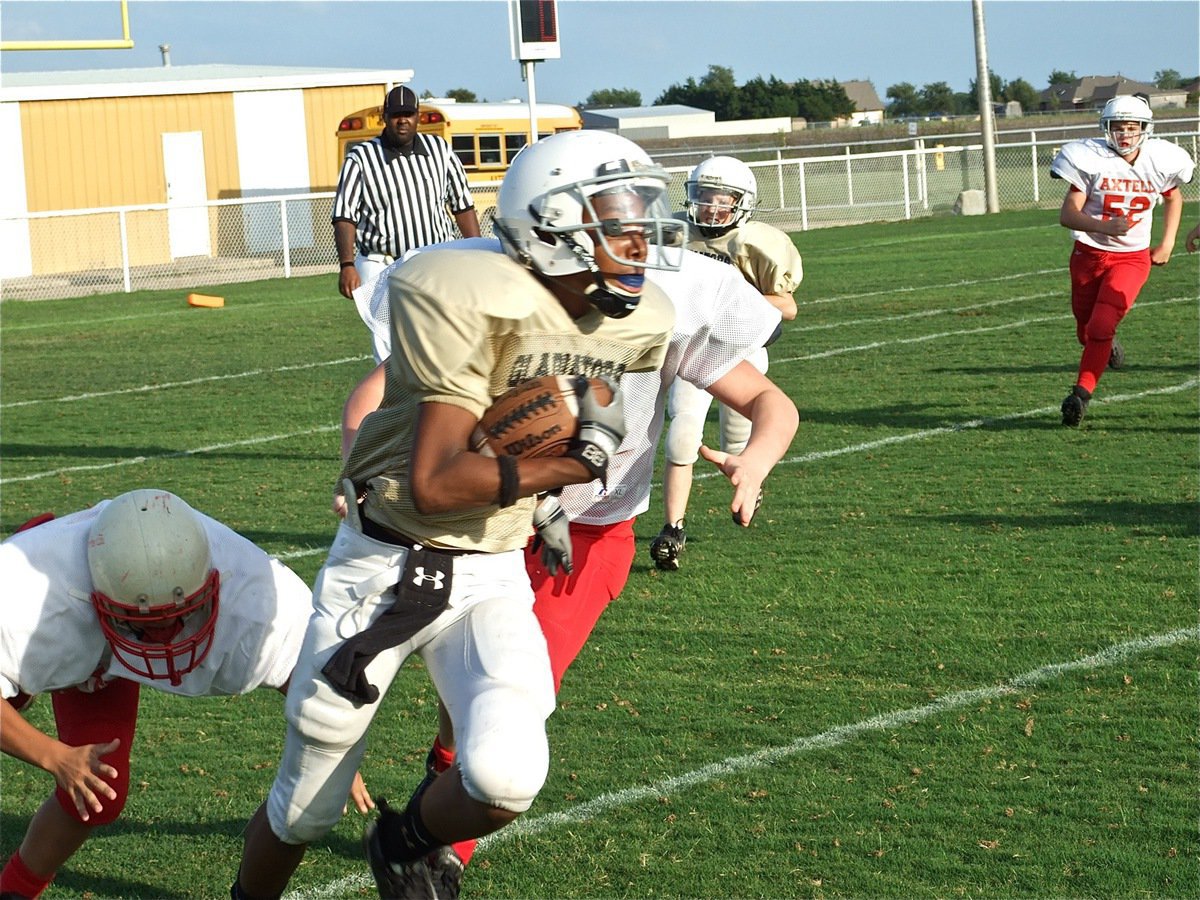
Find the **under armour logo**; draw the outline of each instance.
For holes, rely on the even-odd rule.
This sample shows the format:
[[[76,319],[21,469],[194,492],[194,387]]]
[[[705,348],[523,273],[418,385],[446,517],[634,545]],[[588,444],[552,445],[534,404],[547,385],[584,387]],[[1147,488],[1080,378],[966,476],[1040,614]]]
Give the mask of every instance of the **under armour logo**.
[[[432,582],[432,591],[442,591],[445,573],[438,571],[431,573],[426,573],[425,567],[421,566],[417,566],[414,570],[414,576],[412,579],[412,584],[420,588],[427,582]]]

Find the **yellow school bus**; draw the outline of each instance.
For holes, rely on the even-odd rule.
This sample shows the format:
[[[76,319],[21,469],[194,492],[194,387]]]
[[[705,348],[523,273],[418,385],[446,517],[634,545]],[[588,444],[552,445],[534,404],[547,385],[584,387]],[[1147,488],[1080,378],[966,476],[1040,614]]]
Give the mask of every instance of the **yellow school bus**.
[[[474,196],[481,224],[487,234],[499,184],[513,157],[527,143],[530,123],[528,105],[519,101],[480,103],[440,99],[421,99],[418,128],[421,133],[437,135],[445,139],[463,165]],[[339,160],[355,145],[378,136],[383,128],[382,105],[352,112],[341,120],[337,133]],[[582,126],[581,116],[574,107],[544,103],[537,103],[539,139],[562,131],[579,130]]]

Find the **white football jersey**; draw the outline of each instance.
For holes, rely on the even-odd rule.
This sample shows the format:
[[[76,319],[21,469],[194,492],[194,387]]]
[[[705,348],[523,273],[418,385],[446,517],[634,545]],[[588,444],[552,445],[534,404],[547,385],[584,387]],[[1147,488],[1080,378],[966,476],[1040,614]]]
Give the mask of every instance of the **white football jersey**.
[[[1115,236],[1072,230],[1073,239],[1086,245],[1111,252],[1133,252],[1145,250],[1150,247],[1153,209],[1167,192],[1191,181],[1195,164],[1186,151],[1171,142],[1152,138],[1145,141],[1132,165],[1108,146],[1104,138],[1090,138],[1071,142],[1063,146],[1051,164],[1051,174],[1064,180],[1087,196],[1081,211],[1098,220],[1129,214],[1133,226],[1125,235]]]
[[[15,534],[0,543],[0,580],[5,587],[0,606],[0,695],[8,699],[19,693],[33,694],[122,678],[186,697],[241,694],[261,686],[281,687],[294,667],[312,609],[312,591],[295,573],[225,525],[197,512],[208,537],[213,563],[220,573],[219,610],[211,649],[198,668],[184,675],[178,686],[130,671],[111,653],[90,600],[92,585],[87,559],[87,542],[92,522],[109,501]]]
[[[780,312],[746,281],[738,268],[688,250],[678,271],[646,269],[646,278],[662,289],[675,307],[675,323],[663,367],[655,372],[627,373],[620,378],[626,418],[626,436],[617,454],[610,461],[607,476],[608,490],[602,489],[599,481],[563,487],[560,500],[571,520],[587,524],[609,524],[628,520],[648,509],[656,448],[663,429],[667,390],[677,375],[704,390],[765,344],[781,320]],[[387,293],[387,268],[374,283],[363,286],[359,310],[386,358],[390,341]],[[498,239],[466,239],[416,250],[405,257],[446,248],[468,247],[503,252]]]

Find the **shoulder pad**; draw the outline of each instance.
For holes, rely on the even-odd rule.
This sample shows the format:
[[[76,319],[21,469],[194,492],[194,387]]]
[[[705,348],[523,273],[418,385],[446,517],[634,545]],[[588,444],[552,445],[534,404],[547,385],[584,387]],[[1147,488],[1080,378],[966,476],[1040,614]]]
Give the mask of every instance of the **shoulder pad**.
[[[530,315],[536,307],[536,297],[546,290],[529,271],[505,255],[485,250],[440,249],[435,252],[419,253],[397,268],[390,277],[391,284],[431,297],[466,314],[483,314],[497,318],[520,319]]]

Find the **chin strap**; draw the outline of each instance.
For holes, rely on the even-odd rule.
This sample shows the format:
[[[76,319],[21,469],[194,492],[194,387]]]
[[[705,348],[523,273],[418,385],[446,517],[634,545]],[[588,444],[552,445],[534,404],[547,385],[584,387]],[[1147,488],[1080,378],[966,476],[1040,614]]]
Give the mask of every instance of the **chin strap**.
[[[600,271],[593,258],[570,234],[560,234],[560,238],[588,271],[594,282],[582,292],[582,296],[602,314],[610,318],[624,318],[634,311],[640,301],[640,290],[644,280],[644,273],[617,276],[618,285],[611,284]],[[629,292],[621,291],[620,283],[636,290]]]

